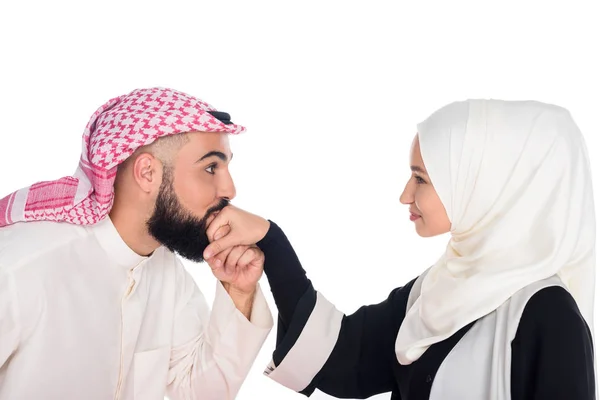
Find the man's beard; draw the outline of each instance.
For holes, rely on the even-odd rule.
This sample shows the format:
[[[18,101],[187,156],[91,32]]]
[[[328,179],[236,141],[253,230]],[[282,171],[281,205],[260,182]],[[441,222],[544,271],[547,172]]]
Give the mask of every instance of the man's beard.
[[[154,211],[151,217],[147,222],[149,232],[156,240],[170,250],[191,261],[200,262],[204,261],[203,252],[210,243],[206,232],[208,219],[213,213],[221,210],[229,204],[228,200],[222,199],[219,204],[209,209],[203,218],[197,218],[189,211],[184,208],[179,201],[172,185],[172,180],[169,172],[165,170]]]

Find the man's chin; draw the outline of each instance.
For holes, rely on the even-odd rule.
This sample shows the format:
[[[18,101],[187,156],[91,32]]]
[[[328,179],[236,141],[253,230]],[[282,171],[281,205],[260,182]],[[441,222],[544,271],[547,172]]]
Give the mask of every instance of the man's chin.
[[[200,263],[205,261],[203,257],[203,254],[206,247],[203,247],[199,249],[194,249],[194,251],[192,252],[188,252],[179,250],[175,248],[170,250],[185,259],[193,262]]]
[[[204,250],[208,247],[209,243],[207,237],[199,240],[195,243],[185,242],[180,242],[171,236],[171,240],[164,237],[160,237],[161,235],[156,236],[150,233],[152,237],[159,245],[180,256],[187,260],[195,262],[200,262],[204,261],[203,256]]]

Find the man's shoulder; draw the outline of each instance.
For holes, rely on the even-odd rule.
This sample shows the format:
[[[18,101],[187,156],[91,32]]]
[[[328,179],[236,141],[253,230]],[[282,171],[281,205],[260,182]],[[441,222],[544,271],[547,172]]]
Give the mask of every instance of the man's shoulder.
[[[90,234],[90,230],[85,227],[66,223],[53,222],[47,221],[37,221],[35,222],[22,222],[12,225],[0,228],[0,271],[10,269],[17,268],[20,266],[27,265],[29,260],[35,260],[45,256],[51,257],[54,252],[60,252],[67,246],[72,245],[75,241],[87,238]]]

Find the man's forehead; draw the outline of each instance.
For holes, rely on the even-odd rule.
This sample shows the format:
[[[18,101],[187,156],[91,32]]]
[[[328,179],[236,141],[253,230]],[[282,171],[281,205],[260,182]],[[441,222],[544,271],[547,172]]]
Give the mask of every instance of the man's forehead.
[[[231,159],[231,153],[228,134],[215,132],[189,132],[190,141],[186,144],[186,149],[190,156],[197,157],[198,160],[207,158],[218,154],[215,153],[221,153],[227,160]]]
[[[195,131],[193,132],[189,132],[188,135],[190,139],[190,142],[194,143],[200,146],[204,145],[209,146],[221,146],[228,149],[229,147],[229,134],[220,132],[201,132]]]

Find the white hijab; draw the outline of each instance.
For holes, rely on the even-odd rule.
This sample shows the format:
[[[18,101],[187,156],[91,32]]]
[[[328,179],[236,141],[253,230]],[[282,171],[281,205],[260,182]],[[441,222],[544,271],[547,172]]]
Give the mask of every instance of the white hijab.
[[[592,331],[595,278],[595,217],[589,160],[583,137],[568,111],[557,106],[531,101],[470,100],[450,104],[439,110],[418,126],[421,151],[426,169],[451,221],[451,237],[444,255],[429,270],[423,282],[419,297],[408,311],[397,336],[396,353],[400,363],[406,365],[416,360],[433,344],[448,338],[463,327],[493,311],[518,291],[532,283],[558,274],[575,299],[587,323]]]

